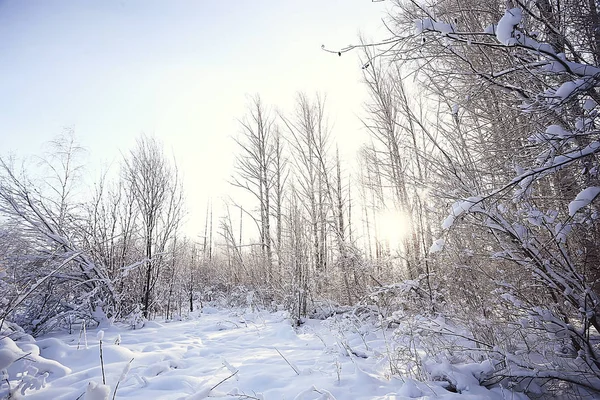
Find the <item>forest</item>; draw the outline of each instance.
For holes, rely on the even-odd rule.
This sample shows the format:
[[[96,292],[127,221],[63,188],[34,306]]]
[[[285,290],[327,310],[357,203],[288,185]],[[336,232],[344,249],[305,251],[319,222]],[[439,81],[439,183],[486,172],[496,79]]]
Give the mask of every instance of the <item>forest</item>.
[[[600,100],[600,4],[593,0],[426,1],[394,0],[383,20],[388,37],[376,41],[362,37],[349,47],[321,49],[333,58],[361,59],[364,86],[370,95],[360,116],[366,139],[353,161],[341,158],[330,121],[326,94],[290,93],[295,109],[285,112],[256,95],[249,97],[246,115],[239,115],[239,131],[232,135],[236,145],[235,172],[228,181],[237,195],[224,203],[222,216],[214,213],[212,204],[188,204],[178,164],[155,137],[142,135],[132,149],[124,149],[115,173],[102,175],[92,187],[82,190],[80,170],[87,161],[74,133],[66,133],[49,144],[47,153],[32,160],[0,157],[0,338],[20,332],[39,337],[54,332],[108,326],[118,322],[139,330],[151,319],[182,320],[208,305],[288,312],[293,326],[300,328],[307,320],[349,315],[394,333],[386,340],[408,337],[415,347],[398,345],[389,357],[388,373],[431,381],[425,359],[444,359],[454,364],[487,360],[494,366],[478,379],[483,387],[501,386],[535,398],[600,396],[600,169],[600,132],[596,124]],[[183,229],[188,208],[206,208],[205,229],[196,237],[185,236]]]

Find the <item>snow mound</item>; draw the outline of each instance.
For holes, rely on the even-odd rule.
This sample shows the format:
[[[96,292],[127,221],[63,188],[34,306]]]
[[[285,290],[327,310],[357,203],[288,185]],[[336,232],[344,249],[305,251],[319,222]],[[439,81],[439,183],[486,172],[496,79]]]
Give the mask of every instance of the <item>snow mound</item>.
[[[0,370],[2,378],[2,383],[0,386],[0,398],[19,398],[19,394],[23,396],[28,395],[34,391],[44,388],[48,379],[55,379],[64,377],[71,373],[71,369],[63,365],[58,361],[46,358],[40,355],[41,351],[37,344],[30,342],[22,343],[16,342],[8,337],[3,337],[0,341]]]

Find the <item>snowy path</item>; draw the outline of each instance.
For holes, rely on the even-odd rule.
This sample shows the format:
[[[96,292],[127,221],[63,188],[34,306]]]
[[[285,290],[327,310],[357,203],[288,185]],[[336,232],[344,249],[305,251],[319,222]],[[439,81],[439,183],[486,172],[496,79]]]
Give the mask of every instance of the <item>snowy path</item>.
[[[245,315],[237,315],[226,311],[207,310],[197,320],[159,324],[151,322],[141,330],[124,330],[113,326],[104,332],[104,355],[107,385],[113,388],[126,364],[133,358],[130,371],[125,381],[120,384],[116,399],[202,399],[208,396],[229,399],[375,399],[406,399],[410,398],[433,399],[500,399],[504,397],[501,392],[491,392],[474,384],[461,394],[451,393],[443,389],[440,382],[423,383],[395,378],[385,379],[385,359],[375,351],[367,358],[355,358],[343,353],[334,334],[316,321],[312,321],[297,334],[282,314],[253,313]],[[101,382],[98,341],[95,332],[88,332],[88,348],[77,349],[78,333],[42,339],[37,342],[42,356],[59,362],[73,371],[62,377],[49,377],[45,388],[36,392],[28,392],[27,399],[37,400],[60,399],[75,399],[84,393],[89,381]],[[375,349],[385,350],[384,342],[376,335],[371,334],[368,345]],[[359,350],[362,340],[359,335],[348,335],[348,344]],[[211,390],[216,385],[236,371],[236,375]],[[121,338],[121,345],[113,344],[119,334]]]

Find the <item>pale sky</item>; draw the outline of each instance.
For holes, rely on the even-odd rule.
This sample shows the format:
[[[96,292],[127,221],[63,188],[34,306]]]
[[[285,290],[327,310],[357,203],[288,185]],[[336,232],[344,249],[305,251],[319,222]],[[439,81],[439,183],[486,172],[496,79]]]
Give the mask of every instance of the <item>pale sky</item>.
[[[366,137],[358,119],[365,96],[357,52],[336,56],[322,51],[320,47],[339,48],[358,41],[359,32],[375,38],[386,37],[381,21],[389,4],[367,0],[241,0],[223,1],[139,0],[135,1],[99,0],[62,1],[54,0],[0,0],[0,155],[16,154],[22,156],[40,153],[43,144],[60,134],[66,126],[74,128],[78,140],[90,152],[89,174],[98,174],[101,164],[115,163],[115,169],[123,153],[128,152],[141,132],[156,136],[164,143],[166,153],[173,153],[184,176],[189,217],[188,233],[201,231],[207,198],[218,204],[222,195],[233,192],[226,181],[231,174],[235,146],[231,138],[239,132],[238,119],[244,116],[248,95],[260,94],[265,103],[289,110],[297,91],[327,94],[330,119],[342,153],[353,162],[357,147]]]

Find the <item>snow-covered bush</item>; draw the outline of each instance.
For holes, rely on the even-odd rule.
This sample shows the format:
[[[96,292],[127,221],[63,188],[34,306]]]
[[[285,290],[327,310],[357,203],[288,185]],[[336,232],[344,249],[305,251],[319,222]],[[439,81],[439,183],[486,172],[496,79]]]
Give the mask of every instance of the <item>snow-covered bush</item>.
[[[147,320],[144,318],[141,305],[137,305],[133,311],[125,318],[125,320],[129,326],[133,329],[141,329],[144,325]]]
[[[70,369],[53,360],[46,359],[40,355],[40,349],[33,338],[16,325],[11,323],[5,323],[0,331],[0,398],[18,398],[27,394],[45,387],[47,378],[51,376],[54,378],[63,376],[70,373]]]

